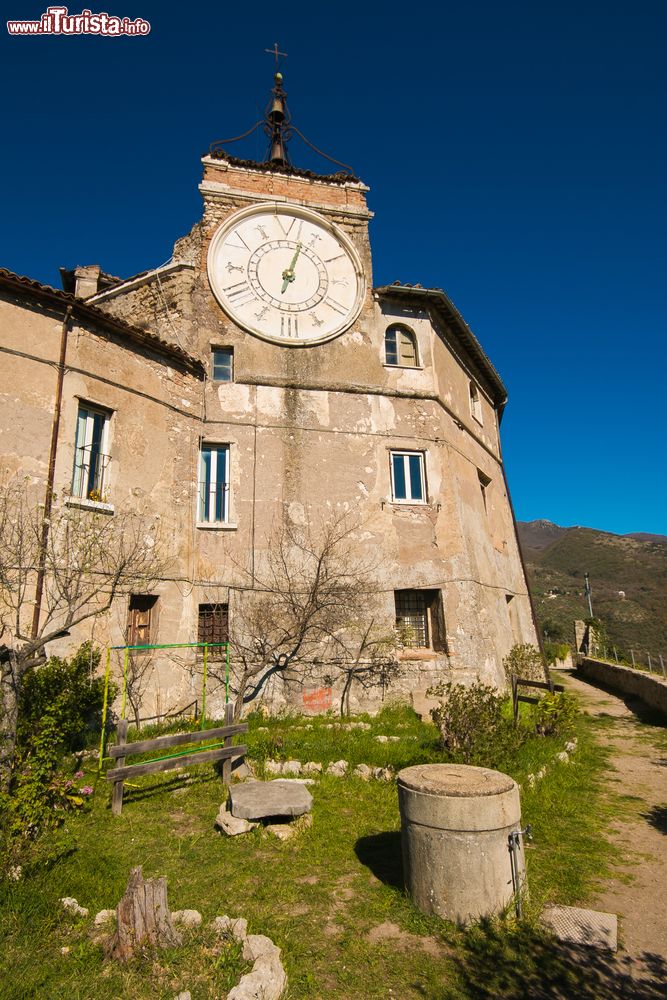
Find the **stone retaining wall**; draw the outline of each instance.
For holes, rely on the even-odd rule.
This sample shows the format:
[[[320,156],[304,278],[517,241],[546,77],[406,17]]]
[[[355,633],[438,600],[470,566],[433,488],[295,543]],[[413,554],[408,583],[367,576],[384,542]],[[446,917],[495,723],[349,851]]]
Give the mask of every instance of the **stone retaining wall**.
[[[602,684],[622,694],[635,696],[642,700],[646,705],[662,713],[667,717],[667,681],[645,672],[619,665],[584,657],[578,664],[577,672],[583,677]]]

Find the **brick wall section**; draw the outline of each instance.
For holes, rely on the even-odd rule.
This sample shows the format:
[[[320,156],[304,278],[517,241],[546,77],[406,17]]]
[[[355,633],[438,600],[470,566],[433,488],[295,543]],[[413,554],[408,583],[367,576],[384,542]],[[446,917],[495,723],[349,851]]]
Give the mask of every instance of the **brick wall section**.
[[[215,165],[205,160],[203,180],[227,184],[231,187],[268,201],[273,196],[284,197],[294,201],[317,202],[336,208],[367,211],[365,194],[366,188],[357,182],[346,184],[328,183],[324,181],[278,174],[267,171],[230,167],[223,162]]]

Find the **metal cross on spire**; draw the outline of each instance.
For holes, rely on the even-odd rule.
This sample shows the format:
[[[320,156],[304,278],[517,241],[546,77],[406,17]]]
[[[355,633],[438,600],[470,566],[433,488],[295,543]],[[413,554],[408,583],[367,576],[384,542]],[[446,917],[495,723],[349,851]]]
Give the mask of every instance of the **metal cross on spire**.
[[[287,58],[287,53],[281,52],[276,41],[273,48],[269,49],[265,49],[265,53],[272,54],[275,56],[276,70],[277,72],[279,68],[279,57]]]

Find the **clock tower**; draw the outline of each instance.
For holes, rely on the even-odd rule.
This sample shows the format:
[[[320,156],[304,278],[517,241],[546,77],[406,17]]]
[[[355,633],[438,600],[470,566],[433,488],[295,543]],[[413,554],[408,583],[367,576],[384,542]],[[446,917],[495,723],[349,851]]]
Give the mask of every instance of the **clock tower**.
[[[368,224],[372,216],[366,205],[367,188],[347,168],[325,176],[292,167],[287,156],[287,143],[292,131],[281,74],[276,72],[272,98],[263,123],[269,139],[268,159],[262,164],[233,157],[222,147],[228,143],[214,143],[203,160],[204,174],[200,189],[204,201],[200,270],[205,273],[210,291],[226,322],[251,336],[282,347],[309,347],[331,341],[353,328],[371,304],[372,279]]]

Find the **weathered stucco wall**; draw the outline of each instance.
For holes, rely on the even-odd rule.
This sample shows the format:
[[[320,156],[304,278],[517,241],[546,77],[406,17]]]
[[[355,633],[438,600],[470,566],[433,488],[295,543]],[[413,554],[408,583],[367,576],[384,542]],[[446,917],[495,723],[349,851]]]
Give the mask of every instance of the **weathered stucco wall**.
[[[55,488],[66,491],[71,487],[77,409],[82,400],[110,413],[109,502],[132,506],[160,519],[175,548],[170,576],[154,588],[159,600],[151,636],[153,642],[196,642],[199,603],[228,603],[232,630],[237,603],[264,561],[281,522],[321,524],[345,510],[357,520],[356,553],[374,563],[384,627],[394,629],[396,590],[423,589],[442,592],[446,647],[398,651],[401,670],[388,686],[352,691],[351,707],[377,709],[386,698],[405,697],[442,678],[503,684],[502,658],[515,642],[534,642],[536,638],[500,458],[497,410],[489,387],[450,331],[425,308],[409,307],[373,292],[364,185],[335,185],[235,168],[205,158],[203,220],[176,245],[174,264],[91,298],[98,307],[187,350],[202,361],[210,375],[206,382],[137,346],[75,325],[69,337]],[[206,249],[220,222],[251,202],[273,200],[308,205],[334,221],[355,244],[365,271],[367,293],[359,318],[346,333],[318,346],[291,346],[266,342],[239,329],[216,303],[206,276]],[[11,351],[0,374],[3,408],[1,447],[7,467],[45,477],[62,318],[9,301],[0,303],[3,342]],[[144,714],[173,710],[198,696],[201,670],[194,654],[153,654]],[[197,527],[197,486],[200,443],[230,446],[230,513],[226,525]],[[268,702],[316,711],[339,705],[341,684],[322,669],[304,677],[294,673],[272,679],[262,694]],[[427,497],[423,505],[392,501],[391,451],[415,451],[424,456]],[[416,336],[419,364],[414,368],[386,366],[384,339],[388,324],[403,322]],[[97,641],[125,642],[128,606],[119,604],[107,623],[94,625]],[[234,350],[234,382],[222,383],[211,380],[211,351],[218,346]],[[214,664],[209,690],[212,710],[219,706],[222,688],[212,695],[222,673]],[[472,415],[470,381],[478,385],[481,414]]]

